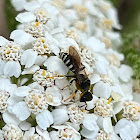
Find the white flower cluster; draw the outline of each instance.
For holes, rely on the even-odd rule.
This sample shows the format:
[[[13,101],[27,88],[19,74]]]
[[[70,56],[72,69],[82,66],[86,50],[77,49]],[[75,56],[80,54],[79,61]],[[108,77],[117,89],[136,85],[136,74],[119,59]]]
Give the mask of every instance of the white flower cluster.
[[[104,0],[29,0],[10,0],[17,11],[23,10],[17,15],[16,20],[20,23],[16,30],[13,31],[10,36],[11,42],[1,36],[0,37],[0,111],[1,115],[0,124],[0,140],[122,140],[132,140],[137,139],[140,134],[140,93],[135,83],[133,86],[133,81],[131,77],[133,73],[130,67],[120,62],[124,60],[124,55],[117,52],[115,48],[121,44],[121,38],[119,33],[113,31],[114,28],[121,29],[117,19],[116,11],[108,1]],[[71,62],[70,57],[75,57],[70,54],[70,46],[77,52],[81,62]],[[85,85],[80,86],[80,82],[85,82],[84,78],[89,81],[90,85],[88,90],[84,90]],[[89,92],[93,99],[87,101],[84,97]],[[77,70],[75,66],[82,66],[82,70]],[[68,55],[64,58],[60,57],[63,53]],[[71,72],[72,66],[76,72]],[[79,74],[84,75],[78,79]],[[69,60],[65,59],[69,55]],[[84,102],[80,101],[83,97]],[[66,64],[70,64],[68,68]]]

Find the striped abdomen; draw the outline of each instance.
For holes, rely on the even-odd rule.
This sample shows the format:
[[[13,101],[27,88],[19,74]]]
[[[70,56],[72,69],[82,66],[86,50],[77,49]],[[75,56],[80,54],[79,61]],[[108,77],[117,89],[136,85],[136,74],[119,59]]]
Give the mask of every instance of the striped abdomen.
[[[75,73],[75,71],[74,67],[72,63],[71,56],[67,53],[60,53],[60,57],[65,64],[69,69],[70,70],[74,73]]]

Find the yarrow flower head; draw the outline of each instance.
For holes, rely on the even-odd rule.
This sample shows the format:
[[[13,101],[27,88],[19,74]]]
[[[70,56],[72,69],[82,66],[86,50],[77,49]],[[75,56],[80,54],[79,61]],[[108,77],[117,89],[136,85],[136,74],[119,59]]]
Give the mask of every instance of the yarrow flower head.
[[[23,136],[23,132],[22,131],[19,127],[12,124],[8,124],[10,125],[5,125],[2,129],[2,133],[1,131],[2,134],[4,139],[6,140],[13,139],[17,140],[21,140]]]
[[[113,115],[113,107],[112,103],[109,103],[109,101],[105,99],[98,99],[95,104],[94,113],[100,116],[105,117],[112,117]]]
[[[36,38],[43,37],[44,37],[44,29],[43,24],[42,24],[38,22],[30,22],[32,23],[28,23],[28,24],[24,26],[24,31],[30,34],[34,37]]]
[[[59,130],[56,132],[57,131],[53,132],[53,130],[50,135],[52,138],[59,138],[61,140],[65,140],[63,139],[68,140],[75,140],[73,139],[77,140],[81,140],[79,139],[81,138],[79,134],[74,128],[70,126],[63,125],[61,126],[54,126],[52,127]],[[54,135],[54,133],[58,133],[56,134],[57,136],[56,137],[52,136]]]
[[[2,60],[11,61],[16,61],[20,60],[22,50],[21,52],[21,48],[20,45],[17,44],[11,41],[8,42],[3,46],[0,48],[0,55]]]
[[[22,50],[20,45],[16,43],[11,41],[7,41],[5,44],[0,47],[0,57],[1,61],[0,62],[2,67],[1,70],[5,75],[9,75],[10,77],[12,76],[19,77],[19,76],[21,72],[21,67],[19,62],[21,57],[22,51]],[[14,70],[16,67],[16,71]]]
[[[46,104],[46,99],[45,94],[38,90],[31,90],[28,95],[27,97],[26,95],[25,102],[29,108],[29,109],[33,114],[37,114],[43,112],[41,111],[47,110],[48,106],[47,102]]]
[[[84,118],[84,114],[80,109],[77,104],[73,104],[71,105],[70,105],[66,108],[68,108],[68,112],[70,119],[71,122],[74,123],[78,123],[78,124],[82,123],[82,122]]]
[[[36,81],[43,86],[49,87],[53,85],[54,85],[55,79],[59,78],[59,76],[47,70],[40,69],[40,70],[36,72],[33,76],[33,80]]]
[[[33,43],[33,50],[37,52],[37,53],[41,55],[44,54],[50,54],[51,52],[50,45],[46,40],[45,38],[39,38],[34,42]]]
[[[122,116],[129,120],[136,121],[140,119],[140,106],[137,102],[131,101],[127,101],[123,102],[123,112]]]
[[[7,101],[10,96],[10,95],[7,91],[1,90],[0,91],[0,112],[2,113],[6,111],[4,110],[6,110],[8,105]]]
[[[45,24],[47,22],[50,17],[48,11],[44,8],[40,8],[36,9],[34,13],[38,22],[41,23]]]
[[[10,41],[0,36],[0,102],[1,124],[0,139],[4,140],[78,140],[82,139],[93,140],[93,139],[100,140],[133,140],[137,138],[140,133],[139,123],[140,119],[140,112],[138,88],[132,88],[132,81],[131,77],[133,73],[130,67],[120,63],[124,60],[124,56],[116,51],[121,42],[121,38],[120,33],[112,31],[112,28],[121,29],[117,19],[116,12],[111,3],[105,0],[47,0],[19,0],[11,0],[16,10],[24,10],[17,15],[16,19],[20,24],[15,31],[11,33],[10,38],[14,41]],[[91,91],[92,101],[81,102],[80,97]],[[124,118],[119,119],[119,111]],[[72,52],[71,45],[77,52]],[[82,86],[81,82],[88,83]],[[113,118],[116,121],[114,126]],[[61,54],[65,54],[62,59]]]
[[[113,140],[110,135],[105,132],[106,131],[100,130],[98,131],[100,132],[98,132],[96,140]]]

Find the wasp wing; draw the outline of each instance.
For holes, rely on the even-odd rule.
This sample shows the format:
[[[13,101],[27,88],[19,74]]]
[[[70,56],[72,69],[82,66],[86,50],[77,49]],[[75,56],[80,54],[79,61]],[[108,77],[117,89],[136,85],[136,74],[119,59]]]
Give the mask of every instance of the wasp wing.
[[[73,65],[76,72],[77,73],[85,68],[84,65],[81,64],[81,59],[78,52],[77,51],[73,46],[70,46],[69,49],[69,55],[71,56],[71,60]]]

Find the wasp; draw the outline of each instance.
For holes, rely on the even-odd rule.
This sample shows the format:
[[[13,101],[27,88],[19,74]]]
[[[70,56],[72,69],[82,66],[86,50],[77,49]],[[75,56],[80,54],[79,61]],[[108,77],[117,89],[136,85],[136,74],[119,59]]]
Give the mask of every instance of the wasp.
[[[92,93],[90,91],[90,81],[85,71],[85,68],[83,64],[81,63],[81,59],[79,54],[76,49],[72,46],[70,46],[69,49],[69,53],[60,53],[60,57],[65,64],[69,69],[69,70],[73,72],[75,76],[75,81],[77,89],[81,91],[82,93],[80,95],[80,102],[84,102],[92,100],[93,96],[92,98]],[[74,97],[73,95],[70,97]]]

